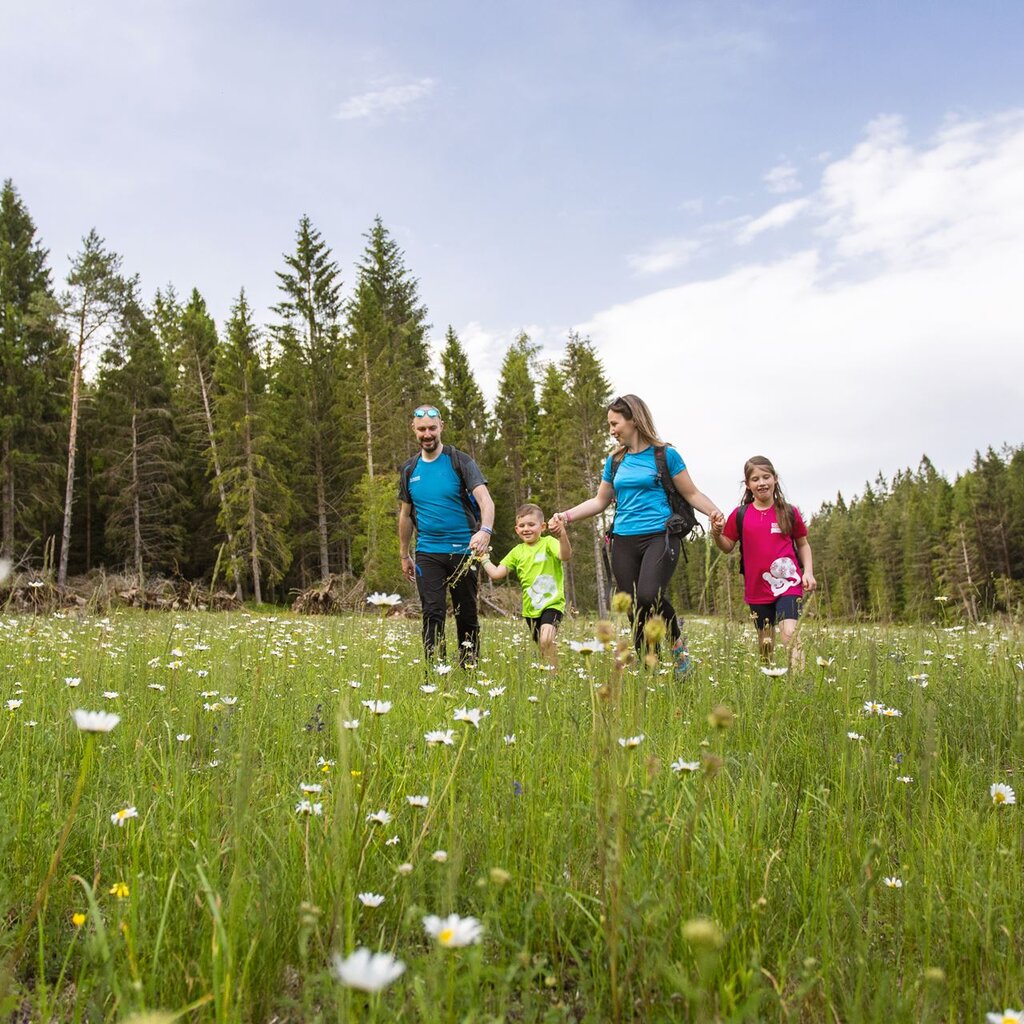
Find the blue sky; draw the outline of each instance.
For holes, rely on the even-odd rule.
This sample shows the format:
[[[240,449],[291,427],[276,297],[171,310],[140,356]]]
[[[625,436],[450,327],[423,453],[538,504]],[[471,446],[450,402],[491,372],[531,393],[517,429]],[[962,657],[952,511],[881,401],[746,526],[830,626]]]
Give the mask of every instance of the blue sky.
[[[275,301],[275,273],[305,212],[332,246],[350,285],[365,230],[378,212],[406,252],[439,339],[450,322],[463,337],[485,389],[492,393],[504,348],[521,327],[554,356],[570,327],[588,332],[604,358],[615,389],[647,397],[664,434],[681,448],[698,483],[724,506],[734,502],[742,460],[757,450],[774,457],[793,497],[808,507],[929,455],[950,475],[966,466],[975,447],[1021,442],[1024,323],[1020,267],[1024,266],[1024,6],[1019,3],[520,3],[243,4],[186,2],[5,5],[0,51],[0,176],[12,178],[35,217],[59,278],[83,234],[94,225],[150,291],[169,281],[182,293],[197,285],[220,320],[242,285],[260,312]]]

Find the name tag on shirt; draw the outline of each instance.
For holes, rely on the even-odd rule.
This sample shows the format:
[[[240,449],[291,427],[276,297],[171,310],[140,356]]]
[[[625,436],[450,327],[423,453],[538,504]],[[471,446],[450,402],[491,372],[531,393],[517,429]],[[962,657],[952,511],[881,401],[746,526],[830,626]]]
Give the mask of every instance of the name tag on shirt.
[[[770,532],[773,534],[779,534],[782,532],[777,522],[772,522]]]

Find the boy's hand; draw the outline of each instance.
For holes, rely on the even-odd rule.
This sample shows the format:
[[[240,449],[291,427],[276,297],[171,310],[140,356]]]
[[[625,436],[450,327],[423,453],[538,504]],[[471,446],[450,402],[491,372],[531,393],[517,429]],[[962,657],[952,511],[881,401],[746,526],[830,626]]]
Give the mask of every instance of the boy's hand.
[[[553,516],[548,524],[548,531],[557,538],[561,538],[565,532],[565,525],[563,520],[558,516]]]

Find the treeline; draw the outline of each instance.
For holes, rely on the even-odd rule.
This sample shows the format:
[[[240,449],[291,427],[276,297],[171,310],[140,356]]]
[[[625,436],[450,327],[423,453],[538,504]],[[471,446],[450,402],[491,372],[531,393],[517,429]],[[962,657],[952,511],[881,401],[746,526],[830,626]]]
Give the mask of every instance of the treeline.
[[[881,476],[849,503],[840,495],[817,511],[808,527],[819,591],[812,599],[815,613],[836,618],[887,621],[976,620],[995,611],[1019,616],[1024,609],[1024,446],[976,454],[971,468],[950,484],[925,456],[916,471],[903,470],[889,482]],[[723,559],[712,543],[701,540],[689,546],[689,557],[679,582],[683,605],[706,612],[743,614],[742,583],[737,573],[737,558]]]
[[[48,572],[61,589],[70,576],[103,567],[137,576],[176,575],[229,587],[243,597],[275,602],[338,573],[358,576],[374,589],[401,587],[395,522],[398,467],[414,452],[410,412],[420,402],[434,402],[444,410],[446,441],[467,450],[483,466],[499,509],[494,543],[504,549],[514,542],[512,511],[530,497],[558,506],[592,487],[607,437],[603,411],[611,388],[589,341],[570,334],[560,361],[539,366],[536,346],[522,333],[507,349],[492,415],[455,330],[448,328],[438,374],[430,363],[427,311],[401,251],[379,218],[370,225],[347,295],[340,265],[307,216],[300,219],[292,251],[282,256],[272,323],[258,324],[242,288],[219,330],[197,289],[184,298],[168,286],[146,301],[138,282],[94,230],[85,237],[62,289],[57,288],[27,207],[9,179],[0,195],[0,554],[20,568]],[[599,589],[594,560],[581,559],[570,582],[580,606],[593,606]]]
[[[525,333],[508,345],[493,406],[489,409],[458,335],[448,327],[439,367],[430,365],[428,313],[403,253],[378,217],[369,227],[348,288],[333,251],[305,216],[277,272],[279,296],[269,324],[259,324],[241,288],[225,323],[218,329],[197,289],[184,298],[167,286],[150,299],[94,230],[85,237],[58,289],[27,207],[9,180],[0,191],[0,556],[63,587],[68,577],[100,568],[131,573],[141,584],[149,575],[176,576],[228,588],[244,599],[279,602],[336,574],[358,577],[371,589],[407,590],[400,576],[395,520],[398,467],[414,452],[410,412],[420,402],[438,403],[447,425],[444,440],[465,450],[481,464],[497,503],[495,549],[502,553],[515,543],[513,509],[529,499],[552,511],[594,493],[609,443],[604,410],[613,392],[590,341],[570,333],[560,359],[544,362]],[[824,505],[811,522],[821,612],[845,618],[928,619],[946,598],[972,615],[1020,606],[1024,573],[1024,456],[1019,448],[978,456],[971,470],[950,485],[928,464],[868,487],[859,499]],[[699,539],[675,580],[680,608],[742,614],[742,590],[733,562]],[[601,522],[576,529],[567,585],[572,602],[582,610],[602,610],[605,596]]]

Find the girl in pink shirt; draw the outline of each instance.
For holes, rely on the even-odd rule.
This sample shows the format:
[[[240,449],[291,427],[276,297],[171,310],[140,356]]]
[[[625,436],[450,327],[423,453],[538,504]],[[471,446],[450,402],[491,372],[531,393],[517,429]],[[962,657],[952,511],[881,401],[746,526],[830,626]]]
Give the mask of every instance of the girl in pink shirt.
[[[712,536],[719,549],[728,554],[739,542],[745,587],[745,597],[754,618],[763,660],[770,660],[773,652],[775,624],[779,623],[782,642],[788,651],[790,663],[802,668],[803,660],[796,633],[801,598],[816,589],[811,548],[807,538],[807,528],[798,510],[786,501],[773,465],[765,456],[753,456],[744,465],[745,489],[739,506],[731,512],[724,524],[712,522]]]

